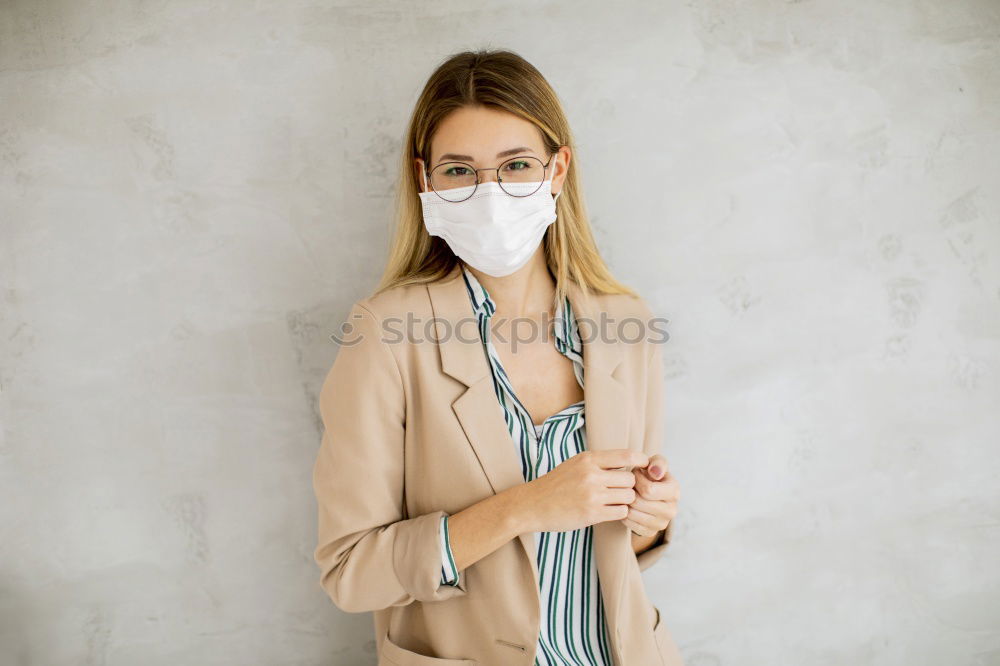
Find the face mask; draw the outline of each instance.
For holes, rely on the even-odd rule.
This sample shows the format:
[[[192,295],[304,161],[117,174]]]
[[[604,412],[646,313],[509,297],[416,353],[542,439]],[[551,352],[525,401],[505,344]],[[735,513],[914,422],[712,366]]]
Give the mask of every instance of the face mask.
[[[503,277],[516,271],[526,264],[539,245],[547,228],[557,218],[555,203],[561,193],[552,198],[551,178],[544,181],[537,191],[527,196],[512,196],[503,191],[497,182],[489,181],[453,191],[458,197],[475,188],[475,193],[468,199],[457,202],[446,201],[433,191],[420,192],[424,223],[429,234],[443,238],[458,257],[478,270],[495,277]],[[517,194],[530,192],[537,183],[504,183],[508,190]],[[420,171],[426,189],[426,174]]]

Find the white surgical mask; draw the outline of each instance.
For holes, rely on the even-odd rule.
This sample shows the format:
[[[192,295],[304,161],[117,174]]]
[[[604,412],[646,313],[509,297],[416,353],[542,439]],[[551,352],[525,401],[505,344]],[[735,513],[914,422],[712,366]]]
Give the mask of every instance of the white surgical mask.
[[[491,276],[502,277],[511,274],[525,265],[538,247],[548,227],[557,218],[555,203],[561,192],[552,197],[551,188],[552,181],[550,177],[538,188],[538,183],[505,183],[505,187],[516,194],[539,188],[529,196],[513,196],[503,191],[497,182],[489,181],[450,191],[459,197],[476,188],[474,194],[466,200],[455,202],[446,201],[433,191],[420,192],[425,227],[430,235],[443,238],[455,254],[468,264]],[[421,171],[426,189],[426,172]]]

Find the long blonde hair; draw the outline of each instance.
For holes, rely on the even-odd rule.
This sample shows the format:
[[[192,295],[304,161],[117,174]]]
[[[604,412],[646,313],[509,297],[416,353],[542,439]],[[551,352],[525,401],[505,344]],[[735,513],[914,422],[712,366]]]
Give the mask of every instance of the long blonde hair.
[[[566,281],[573,280],[586,298],[593,293],[637,295],[635,291],[615,279],[597,249],[582,197],[575,144],[565,114],[553,89],[537,69],[522,57],[508,50],[478,50],[458,53],[449,57],[431,74],[412,112],[401,156],[395,206],[396,227],[384,273],[373,295],[396,286],[430,282],[446,276],[460,261],[443,239],[429,235],[424,227],[414,160],[418,157],[429,162],[431,139],[438,125],[447,114],[463,106],[485,106],[507,111],[533,123],[541,132],[547,151],[553,153],[566,144],[571,150],[572,156],[557,204],[557,220],[548,227],[543,239],[545,260],[556,285],[553,305],[561,303],[566,294]]]

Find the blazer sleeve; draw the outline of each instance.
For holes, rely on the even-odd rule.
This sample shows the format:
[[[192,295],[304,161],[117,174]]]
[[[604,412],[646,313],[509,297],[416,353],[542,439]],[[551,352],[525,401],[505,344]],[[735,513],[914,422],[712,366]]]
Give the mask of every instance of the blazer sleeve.
[[[663,429],[663,409],[664,387],[662,360],[662,344],[650,343],[652,348],[646,370],[645,409],[645,419],[643,441],[643,451],[649,456],[659,453],[662,455]],[[646,570],[661,558],[670,542],[675,521],[671,520],[665,529],[651,547],[636,556],[640,571]]]
[[[404,386],[395,355],[382,336],[380,319],[360,301],[353,304],[341,346],[318,395],[323,434],[311,477],[318,506],[318,542],[313,555],[320,570],[320,584],[335,605],[347,612],[364,612],[405,605],[414,601],[431,602],[467,594],[463,581],[456,585],[443,585],[440,532],[444,510],[411,517],[404,515],[404,440],[406,417]]]

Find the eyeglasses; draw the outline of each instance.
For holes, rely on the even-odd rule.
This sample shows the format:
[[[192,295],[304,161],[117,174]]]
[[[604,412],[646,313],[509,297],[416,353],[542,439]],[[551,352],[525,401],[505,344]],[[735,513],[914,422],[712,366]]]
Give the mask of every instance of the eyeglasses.
[[[545,170],[551,163],[557,153],[552,153],[546,163],[533,156],[519,156],[508,159],[495,168],[476,168],[464,162],[445,162],[435,166],[430,172],[424,171],[431,190],[445,201],[458,202],[468,199],[475,193],[481,180],[478,175],[481,170],[497,170],[497,182],[501,189],[510,196],[522,197],[530,196],[539,190],[545,180]]]

